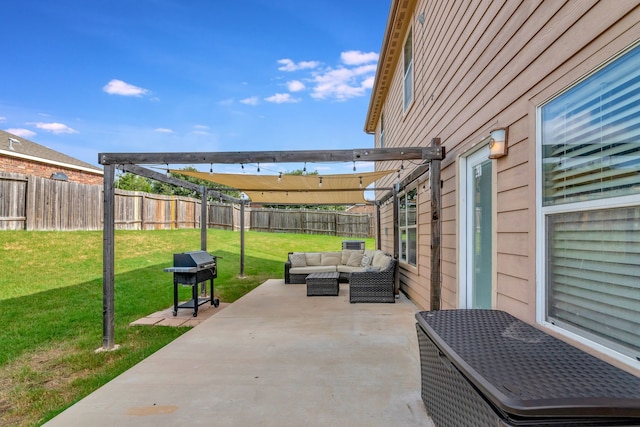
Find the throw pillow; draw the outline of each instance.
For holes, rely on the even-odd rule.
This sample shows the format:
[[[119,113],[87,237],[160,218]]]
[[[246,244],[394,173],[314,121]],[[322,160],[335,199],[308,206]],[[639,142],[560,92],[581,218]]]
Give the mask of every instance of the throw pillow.
[[[371,257],[367,256],[368,255],[363,255],[361,261],[361,266],[364,267],[368,267],[371,263]]]
[[[294,267],[305,267],[307,266],[305,253],[294,253],[289,255],[289,259],[291,262],[291,266]]]
[[[353,252],[350,256],[346,265],[348,266],[357,267],[361,266],[363,255],[362,253]]]
[[[342,250],[341,264],[343,265],[347,265],[349,259],[352,253],[358,253],[362,254],[365,252],[362,250],[353,250],[346,249]]]

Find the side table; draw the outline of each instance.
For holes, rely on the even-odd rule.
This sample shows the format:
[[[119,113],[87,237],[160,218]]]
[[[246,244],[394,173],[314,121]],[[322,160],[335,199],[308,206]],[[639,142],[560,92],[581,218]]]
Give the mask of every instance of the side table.
[[[307,296],[338,296],[339,292],[339,272],[322,272],[320,273],[311,273],[306,278]]]

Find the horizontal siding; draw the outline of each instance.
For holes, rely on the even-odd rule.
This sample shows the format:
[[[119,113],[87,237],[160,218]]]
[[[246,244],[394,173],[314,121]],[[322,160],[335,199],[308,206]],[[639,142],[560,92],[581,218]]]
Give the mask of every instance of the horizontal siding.
[[[442,308],[456,308],[458,299],[458,196],[457,160],[483,141],[494,127],[509,127],[509,155],[493,163],[497,171],[496,202],[496,280],[495,299],[497,306],[532,322],[535,312],[535,236],[536,231],[535,202],[535,107],[597,67],[613,55],[640,38],[640,7],[637,1],[623,0],[614,2],[580,1],[489,0],[437,2],[419,0],[415,9],[425,15],[423,26],[413,17],[414,57],[414,102],[405,114],[402,110],[402,60],[398,61],[382,110],[385,120],[385,143],[386,147],[427,146],[431,138],[440,138],[447,154],[442,164]],[[430,244],[430,235],[422,225],[419,229],[419,276],[426,274],[431,259],[423,253]],[[416,301],[428,300],[428,289],[422,289],[411,274],[406,273],[408,295],[422,292],[426,294],[415,297]],[[386,162],[377,168],[400,169],[400,162]],[[378,184],[392,186],[398,178],[394,174]],[[402,175],[412,172],[406,163]],[[420,199],[421,210],[429,204]],[[382,241],[386,243],[390,237],[383,234]]]

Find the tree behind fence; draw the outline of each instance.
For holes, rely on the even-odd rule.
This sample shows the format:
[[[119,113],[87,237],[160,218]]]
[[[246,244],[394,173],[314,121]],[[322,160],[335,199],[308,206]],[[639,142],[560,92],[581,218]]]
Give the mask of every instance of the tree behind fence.
[[[103,197],[102,186],[89,185],[14,174],[0,173],[0,230],[101,230],[103,218]],[[115,203],[115,228],[137,230],[192,228],[200,228],[200,200],[186,197],[161,195],[121,190],[116,190]],[[370,214],[350,214],[342,212],[326,211],[259,209],[247,208],[245,214],[245,228],[256,231],[335,235],[349,237],[370,237],[374,235],[374,221]],[[207,227],[238,230],[240,226],[240,206],[232,204],[209,203]]]

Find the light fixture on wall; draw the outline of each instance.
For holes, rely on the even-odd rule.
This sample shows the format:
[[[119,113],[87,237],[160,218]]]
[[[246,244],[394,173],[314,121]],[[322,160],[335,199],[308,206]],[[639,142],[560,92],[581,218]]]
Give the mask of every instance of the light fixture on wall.
[[[68,177],[65,173],[61,172],[54,172],[50,177],[50,179],[64,181],[68,181]]]
[[[423,12],[418,16],[418,20],[421,25],[423,25],[425,21],[425,19],[424,12]]]
[[[495,129],[490,132],[491,136],[489,147],[490,151],[489,158],[492,159],[496,159],[502,157],[506,155],[508,150],[507,139],[507,128],[502,128],[498,129]]]

